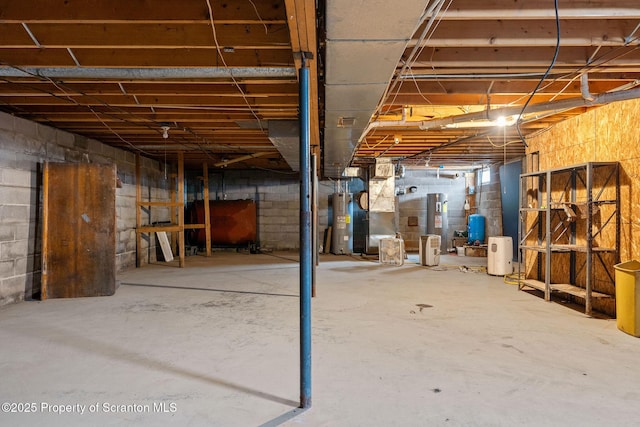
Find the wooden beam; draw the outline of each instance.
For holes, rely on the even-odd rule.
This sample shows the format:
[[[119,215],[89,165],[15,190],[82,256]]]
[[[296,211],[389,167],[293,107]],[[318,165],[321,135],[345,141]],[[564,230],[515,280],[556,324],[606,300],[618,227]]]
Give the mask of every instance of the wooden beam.
[[[185,267],[185,244],[184,221],[184,207],[178,209],[178,225],[180,228],[178,232],[179,260],[179,265],[182,269]],[[178,154],[178,173],[177,180],[178,194],[177,192],[178,201],[184,202],[184,154],[181,150]]]
[[[541,46],[555,46],[556,42],[555,20],[506,20],[491,19],[489,20],[474,20],[473,25],[467,25],[463,22],[446,20],[439,23],[436,31],[422,45],[429,47],[462,47]],[[638,23],[638,19],[630,19],[622,16],[614,19],[582,20],[565,20],[561,22],[561,46],[592,46],[623,45],[627,36],[632,33]],[[415,46],[417,40],[413,39],[408,46]],[[421,34],[424,24],[415,33]]]
[[[185,224],[184,227],[184,229],[204,229],[206,228],[205,224]]]
[[[48,243],[49,229],[49,211],[47,207],[49,198],[49,176],[48,163],[46,160],[43,166],[43,202],[42,235],[42,245],[41,249],[42,259],[41,282],[41,300],[47,300],[48,273],[47,258],[49,242]]]
[[[286,15],[290,32],[291,46],[293,52],[298,54],[301,52],[310,52],[313,58],[308,61],[309,71],[310,93],[309,92],[310,104],[310,143],[312,147],[319,146],[320,142],[319,124],[318,83],[318,75],[316,22],[315,16],[316,12],[314,0],[285,0]],[[299,69],[301,65],[301,58],[299,54],[294,57],[296,68]]]
[[[514,4],[513,0],[487,0],[480,2],[476,0],[456,0],[455,7],[447,8],[446,12],[441,13],[438,18],[442,20],[479,20],[483,19],[504,20],[521,20],[540,19],[555,20],[555,12],[553,7],[539,1]],[[587,0],[573,0],[559,7],[560,19],[599,20],[624,16],[629,19],[640,19],[640,11],[636,0],[616,0],[615,2]]]
[[[142,226],[136,229],[137,234],[139,235],[142,233],[153,233],[162,231],[169,232],[179,232],[185,227],[181,227],[178,225],[159,225],[157,226]]]
[[[122,68],[139,67],[211,67],[222,66],[223,62],[215,47],[208,48],[186,49],[75,49],[72,51],[82,67],[118,67]],[[66,49],[55,48],[49,49],[13,49],[1,48],[0,55],[4,62],[17,66],[76,67],[75,62]],[[243,67],[270,66],[287,67],[293,65],[292,53],[290,49],[270,50],[253,49],[255,50],[239,50],[233,53],[224,54],[224,60],[228,67]]]
[[[40,22],[51,23],[79,22],[84,23],[115,23],[136,21],[140,22],[169,23],[194,22],[209,23],[209,11],[206,2],[163,0],[155,0],[151,3],[133,2],[129,0],[110,0],[106,2],[102,0],[25,0],[17,1],[4,0],[0,1],[0,22],[29,23]],[[211,0],[214,22],[244,22],[255,23],[285,20],[284,10],[281,6],[281,0],[270,0],[249,2],[241,1]]]
[[[426,105],[425,97],[431,103],[427,105],[459,106],[462,105],[487,105],[487,94],[416,94],[414,95],[405,95],[393,96],[394,105],[398,106],[411,105]],[[491,105],[514,105],[523,104],[526,100],[529,94],[526,93],[509,95],[495,93],[490,95]],[[541,103],[550,101],[554,99],[569,99],[577,97],[575,93],[568,92],[557,95],[550,93],[536,93],[532,99],[531,103]]]
[[[535,66],[545,71],[554,53],[554,47],[487,47],[486,49],[467,47],[438,48],[436,52],[431,49],[424,49],[417,57],[415,66],[436,69],[440,67],[460,67],[470,72],[476,67],[512,67],[512,72],[517,72],[518,68]],[[635,45],[623,48],[607,46],[598,49],[597,56],[609,59],[607,66],[633,65],[637,67],[640,63],[640,54]],[[596,52],[597,46],[586,47],[582,46],[576,47],[569,46],[561,48],[557,60],[558,66],[571,65],[575,68],[584,67],[591,56]]]
[[[174,208],[183,204],[181,203],[176,201],[176,202],[172,201],[168,202],[154,201],[153,202],[149,201],[143,201],[138,203],[138,206],[147,206],[152,207],[150,206],[163,207],[172,207]]]
[[[177,197],[176,190],[177,183],[176,182],[177,177],[176,174],[170,174],[170,200],[172,204],[170,208],[170,219],[172,223],[177,222],[177,212],[176,210],[177,206],[173,205],[176,201]],[[177,253],[178,232],[173,232],[171,235],[171,245],[173,253]]]
[[[192,84],[164,82],[160,83],[124,83],[118,84],[114,82],[98,83],[69,83],[65,82],[63,86],[41,80],[28,82],[23,81],[13,82],[0,82],[0,94],[6,96],[28,96],[46,93],[52,93],[60,96],[84,94],[95,96],[113,95],[160,96],[171,96],[188,94],[194,96],[219,96],[242,97],[236,85],[227,83],[217,84],[192,83]],[[252,85],[240,84],[247,98],[262,98],[274,96],[287,97],[298,97],[297,85],[293,83],[281,83],[275,82],[270,84]]]
[[[209,257],[211,256],[211,224],[210,220],[209,187],[209,171],[208,166],[205,161],[203,164],[203,185],[204,189],[203,193],[204,215],[205,232],[206,252],[206,256]]]
[[[401,85],[397,91],[398,95],[414,95],[418,93],[427,96],[431,95],[456,94],[485,94],[514,95],[530,94],[537,85],[539,78],[528,80],[521,79],[515,80],[493,81],[481,80],[441,79],[423,80]],[[550,79],[543,84],[537,91],[541,93],[554,94],[558,92],[580,94],[581,90],[580,79],[576,77],[574,81],[570,82],[565,79],[560,81],[554,81]],[[611,80],[607,81],[589,81],[589,88],[592,93],[602,93],[623,85],[624,82]],[[402,104],[400,101],[393,104]],[[627,82],[633,82],[630,78]],[[3,90],[0,86],[0,94]]]
[[[215,167],[225,167],[231,164],[248,160],[259,157],[261,157],[272,153],[264,152],[257,152],[257,153],[240,156],[235,158],[218,162],[213,165]]]
[[[75,23],[53,24],[32,23],[27,26],[42,48],[73,48],[120,49],[143,48],[147,49],[168,48],[211,48],[214,44],[210,23],[184,24],[173,23],[169,24],[129,23],[119,24],[79,24]],[[216,35],[220,47],[232,47],[236,49],[290,49],[288,30],[285,23],[277,25],[270,24],[265,31],[265,26],[259,23],[238,25],[222,24],[216,26]],[[3,46],[10,48],[35,48],[34,42],[27,34],[21,24],[0,24],[0,31],[3,35]]]
[[[67,105],[74,102],[71,99],[84,106],[102,106],[106,103],[112,107],[116,106],[120,107],[135,106],[139,108],[165,106],[171,107],[176,106],[195,107],[199,106],[236,108],[242,111],[249,109],[248,103],[253,108],[271,107],[292,108],[297,104],[297,97],[290,96],[280,97],[262,97],[254,98],[248,97],[245,101],[242,97],[216,96],[191,96],[187,95],[151,96],[144,95],[136,97],[125,95],[105,95],[98,98],[88,96],[71,94],[67,97],[45,95],[41,94],[32,96],[3,96],[2,98],[5,103],[12,105]]]

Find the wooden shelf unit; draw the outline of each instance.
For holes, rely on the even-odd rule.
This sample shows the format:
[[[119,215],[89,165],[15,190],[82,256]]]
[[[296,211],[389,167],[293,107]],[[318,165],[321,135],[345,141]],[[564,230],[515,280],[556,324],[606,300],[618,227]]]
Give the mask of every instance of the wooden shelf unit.
[[[520,174],[519,267],[520,277],[518,289],[527,287],[543,291],[545,300],[550,301],[552,292],[564,293],[583,299],[587,316],[592,314],[592,300],[598,298],[615,298],[615,292],[603,292],[593,288],[597,272],[599,280],[606,280],[610,289],[615,289],[613,266],[619,262],[620,232],[620,211],[619,166],[617,162],[589,162],[564,168]],[[551,279],[556,279],[559,283],[554,283]]]
[[[167,201],[142,201],[142,186],[141,157],[138,153],[136,156],[136,266],[141,268],[143,255],[142,246],[142,234],[150,234],[160,232],[169,232],[176,233],[177,239],[179,267],[185,267],[184,218],[184,156],[181,151],[178,156],[177,191],[172,188],[171,193],[171,200]],[[176,221],[176,223],[152,225],[142,223],[142,209],[145,207],[170,207],[170,213],[171,221]]]

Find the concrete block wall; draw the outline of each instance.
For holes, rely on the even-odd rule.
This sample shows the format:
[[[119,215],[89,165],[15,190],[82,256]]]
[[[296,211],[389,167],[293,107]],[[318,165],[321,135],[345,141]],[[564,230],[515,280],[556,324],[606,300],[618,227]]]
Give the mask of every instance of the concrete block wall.
[[[251,199],[257,201],[259,243],[262,248],[277,250],[297,250],[299,246],[299,174],[293,174],[259,171],[211,170],[209,177],[210,199],[217,200]],[[408,250],[417,252],[420,236],[426,234],[426,198],[428,193],[446,193],[448,197],[448,219],[449,223],[447,241],[451,241],[455,230],[467,230],[466,217],[464,209],[465,195],[464,170],[442,170],[439,177],[434,169],[407,169],[405,177],[396,179],[396,187],[404,189],[406,194],[398,196],[398,207],[399,229],[403,236]],[[329,197],[335,190],[335,182],[322,180],[319,184],[318,209],[318,243],[322,245],[325,230],[330,222],[329,213]],[[187,195],[187,201],[202,199],[201,188],[197,185],[192,185]],[[187,173],[190,181],[197,181],[197,176],[202,174],[199,170]],[[418,216],[418,226],[408,226],[409,216]],[[494,207],[487,204],[484,209],[492,216]],[[410,186],[416,186],[418,190],[414,193],[407,192]],[[483,197],[487,199],[489,189],[484,187]],[[460,178],[452,179],[456,171],[460,174]],[[500,222],[500,208],[498,204],[497,217]],[[496,189],[498,198],[500,189],[499,182]],[[488,221],[490,231],[493,226],[492,221]],[[496,169],[494,180],[499,180]]]
[[[421,235],[427,234],[427,194],[434,193],[447,193],[448,234],[447,239],[447,247],[450,247],[455,230],[466,230],[466,218],[464,209],[465,195],[465,182],[463,170],[442,169],[439,173],[435,169],[415,168],[407,168],[403,178],[396,178],[396,188],[404,190],[405,194],[398,196],[399,216],[399,230],[405,241],[405,248],[409,251],[417,251],[419,247],[419,239]],[[412,215],[418,218],[418,226],[409,226],[409,219]],[[409,194],[409,187],[416,186],[418,191]],[[456,173],[461,176],[454,178]]]
[[[0,112],[0,305],[33,298],[40,292],[42,211],[41,204],[41,171],[43,162],[74,162],[115,163],[123,187],[116,190],[117,230],[116,242],[117,248],[116,267],[119,271],[135,266],[135,228],[136,224],[135,187],[135,154],[108,146],[96,141]],[[144,182],[150,194],[166,197],[166,186],[162,185],[160,165],[155,161],[144,158],[143,167]],[[161,212],[157,218],[164,218]]]
[[[476,204],[479,208],[477,212],[485,217],[485,244],[489,236],[499,236],[503,235],[502,220],[502,207],[501,190],[499,170],[499,165],[488,166],[490,173],[490,180],[489,184],[482,184],[479,180],[476,184]],[[475,175],[480,179],[481,173],[479,172]]]
[[[264,249],[281,250],[293,250],[299,248],[299,178],[297,173],[282,173],[258,170],[252,171],[216,170],[210,172],[209,179],[210,200],[235,200],[250,199],[256,201],[258,221],[257,228],[260,247]],[[201,199],[202,195],[188,194],[188,200]],[[200,170],[196,175],[202,174]]]

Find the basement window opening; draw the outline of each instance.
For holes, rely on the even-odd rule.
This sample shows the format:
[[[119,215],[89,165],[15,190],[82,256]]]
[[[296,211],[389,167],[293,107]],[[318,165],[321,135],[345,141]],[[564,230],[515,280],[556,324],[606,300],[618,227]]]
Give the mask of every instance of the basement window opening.
[[[490,182],[490,169],[482,169],[481,176],[481,184],[489,184]]]

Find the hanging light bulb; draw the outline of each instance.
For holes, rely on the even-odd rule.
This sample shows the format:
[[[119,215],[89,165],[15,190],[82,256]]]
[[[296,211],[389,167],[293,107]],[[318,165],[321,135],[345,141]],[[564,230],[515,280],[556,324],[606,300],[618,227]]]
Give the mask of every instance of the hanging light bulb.
[[[161,126],[162,132],[163,130],[162,136],[164,139],[168,139],[169,135],[168,132],[170,128],[171,127],[164,125],[166,126]]]

